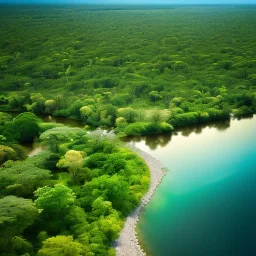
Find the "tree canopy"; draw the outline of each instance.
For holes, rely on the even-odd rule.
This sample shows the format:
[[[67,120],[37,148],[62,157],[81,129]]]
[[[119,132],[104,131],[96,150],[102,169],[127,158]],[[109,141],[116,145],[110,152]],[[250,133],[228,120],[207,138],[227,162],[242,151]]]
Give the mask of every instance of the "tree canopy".
[[[29,111],[39,114],[48,114],[82,120],[86,125],[97,127],[115,127],[118,134],[125,135],[124,128],[132,123],[158,121],[166,122],[173,126],[179,126],[197,122],[206,122],[216,120],[209,112],[209,108],[237,116],[254,113],[256,109],[255,81],[256,69],[255,34],[251,33],[256,25],[254,9],[244,8],[223,9],[219,6],[207,7],[207,11],[198,7],[178,6],[180,7],[152,10],[147,10],[134,6],[135,12],[131,10],[105,10],[81,5],[79,11],[72,13],[70,7],[58,7],[56,12],[50,8],[21,8],[13,10],[8,6],[0,9],[1,18],[6,22],[0,31],[0,54],[1,83],[0,88],[0,111]],[[185,121],[175,115],[189,113],[191,121]],[[16,135],[15,130],[11,129],[8,134],[14,134],[16,139],[21,139],[25,136]],[[191,118],[197,112],[204,112],[203,118]],[[162,110],[165,110],[165,118],[156,118]],[[127,121],[121,124],[115,120],[121,117]],[[221,115],[220,118],[228,119],[230,115]],[[161,111],[156,115],[151,115],[151,111]],[[53,21],[55,25],[53,30],[50,25]],[[151,133],[159,132],[153,129]]]

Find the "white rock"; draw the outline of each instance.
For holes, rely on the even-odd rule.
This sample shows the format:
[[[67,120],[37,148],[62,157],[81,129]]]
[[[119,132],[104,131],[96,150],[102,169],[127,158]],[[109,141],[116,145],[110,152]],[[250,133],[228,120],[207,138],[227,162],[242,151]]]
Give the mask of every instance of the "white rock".
[[[113,243],[116,250],[116,256],[125,256],[129,255],[134,256],[146,256],[146,254],[139,245],[137,236],[136,231],[136,223],[137,225],[139,215],[144,206],[148,204],[154,193],[157,187],[161,182],[163,178],[166,174],[164,171],[164,166],[158,161],[147,153],[141,150],[130,144],[129,143],[129,148],[136,152],[142,157],[148,166],[150,170],[151,178],[150,185],[149,189],[147,193],[142,199],[140,205],[128,216],[123,229],[120,233],[119,238]]]

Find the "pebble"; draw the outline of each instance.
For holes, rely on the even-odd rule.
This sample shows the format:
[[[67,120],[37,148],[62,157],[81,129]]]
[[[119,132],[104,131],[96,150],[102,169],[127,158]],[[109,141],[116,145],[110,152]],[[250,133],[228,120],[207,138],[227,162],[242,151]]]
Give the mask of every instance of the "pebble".
[[[151,178],[149,189],[145,196],[142,199],[140,204],[132,213],[128,215],[124,227],[120,233],[119,238],[112,243],[112,247],[116,248],[116,256],[146,256],[146,254],[140,246],[139,243],[136,232],[136,226],[140,213],[145,205],[148,204],[154,193],[156,189],[161,182],[163,178],[166,174],[165,169],[161,162],[157,160],[147,153],[139,149],[132,144],[128,144],[128,147],[141,156],[148,166],[150,170]]]

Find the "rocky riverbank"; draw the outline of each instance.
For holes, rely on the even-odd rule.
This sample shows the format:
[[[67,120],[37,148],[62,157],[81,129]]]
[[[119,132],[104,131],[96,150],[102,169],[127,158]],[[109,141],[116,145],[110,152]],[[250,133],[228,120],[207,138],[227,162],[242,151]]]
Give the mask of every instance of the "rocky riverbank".
[[[165,174],[165,169],[161,162],[160,162],[147,153],[137,148],[133,144],[128,144],[128,147],[134,151],[144,159],[150,170],[151,178],[150,186],[148,191],[146,195],[142,199],[140,205],[128,216],[123,229],[120,234],[120,236],[113,244],[113,246],[116,250],[116,256],[145,256],[146,254],[142,249],[139,244],[136,232],[136,226],[140,213],[143,208],[150,200]]]

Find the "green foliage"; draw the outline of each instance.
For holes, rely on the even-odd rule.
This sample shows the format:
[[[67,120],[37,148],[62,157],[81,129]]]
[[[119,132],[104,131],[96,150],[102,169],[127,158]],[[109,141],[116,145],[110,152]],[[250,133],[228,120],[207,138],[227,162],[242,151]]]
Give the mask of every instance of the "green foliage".
[[[45,104],[45,113],[52,114],[57,108],[57,102],[54,100],[46,100],[44,104]]]
[[[149,93],[150,99],[152,102],[160,101],[162,98],[161,94],[157,91],[152,91]]]
[[[10,107],[12,111],[14,110],[21,111],[25,111],[26,109],[26,108],[25,104],[29,101],[29,95],[23,95],[22,93],[20,94],[15,94],[12,96],[8,98],[8,102],[7,103],[9,107]]]
[[[118,115],[119,117],[123,117],[128,123],[132,123],[135,122],[138,116],[138,115],[137,111],[131,108],[119,108],[118,111]]]
[[[254,112],[252,109],[247,106],[242,106],[242,107],[237,109],[233,109],[232,112],[236,118],[237,117],[244,116],[249,114],[253,114]]]
[[[99,197],[103,197],[107,201],[111,201],[114,208],[126,215],[133,209],[134,209],[137,203],[138,203],[132,195],[129,195],[129,185],[122,176],[115,175],[111,176],[103,175],[92,179],[92,181],[86,184],[82,190],[83,199],[81,199],[81,205],[87,209],[91,208],[93,201]]]
[[[1,230],[0,235],[0,253],[11,253],[11,251],[23,252],[27,252],[31,251],[31,245],[26,241],[22,238],[17,236],[21,235],[23,231],[35,221],[38,216],[38,210],[33,204],[32,200],[28,199],[21,198],[13,196],[8,196],[0,199],[0,226]]]
[[[8,122],[12,121],[13,117],[12,119],[12,116],[6,113],[2,112],[0,112],[0,131],[1,133],[1,128],[3,127],[6,122]]]
[[[159,123],[147,122],[136,122],[138,123],[131,124],[126,127],[125,127],[123,131],[126,136],[132,135],[134,136],[141,135],[160,134],[165,133],[169,133],[173,131],[173,127],[171,125],[164,122]]]
[[[106,88],[112,88],[116,86],[117,85],[117,81],[112,79],[108,77],[104,78],[102,78],[94,81],[94,87],[97,88],[101,87]]]
[[[22,113],[15,118],[10,122],[5,123],[4,127],[3,128],[3,133],[6,138],[11,141],[17,141],[22,143],[27,142],[31,142],[33,141],[35,137],[39,136],[39,124],[41,120],[38,117],[31,113]]]
[[[15,162],[0,171],[0,193],[9,195],[9,194],[26,197],[31,197],[36,189],[44,184],[44,182],[50,180],[51,176],[49,170],[41,169],[43,168],[38,167],[28,159],[28,160],[21,162]]]
[[[153,110],[150,114],[150,118],[149,116],[150,121],[154,122],[155,123],[166,121],[167,118],[168,120],[167,115],[167,113],[163,113],[163,111],[157,110]]]
[[[27,152],[25,148],[20,145],[16,144],[8,143],[7,140],[4,136],[0,135],[0,143],[2,143],[3,145],[0,144],[0,166],[4,164],[6,161],[11,160],[15,161],[20,160],[22,160],[26,159],[27,155]]]
[[[229,111],[225,110],[208,109],[207,109],[207,112],[209,116],[209,120],[205,120],[207,121],[212,120],[223,120],[228,119],[229,115]]]
[[[125,118],[123,117],[118,117],[116,120],[116,126],[119,127],[123,127],[127,126],[127,122]]]
[[[82,136],[86,133],[85,131],[79,128],[65,127],[67,126],[63,127],[57,127],[47,130],[41,134],[39,138],[41,139],[44,144],[48,145],[50,149],[54,152],[59,152],[60,148],[59,149],[59,144],[64,143],[70,143],[76,139]]]
[[[198,123],[198,113],[196,112],[189,112],[187,113],[179,114],[174,116],[174,117],[170,119],[170,123],[174,126],[183,126],[187,125],[194,124]]]
[[[67,168],[69,172],[73,175],[73,177],[81,170],[83,163],[83,152],[81,152],[73,150],[68,150],[70,151],[67,151],[64,157],[58,162],[56,166],[59,168]]]
[[[10,147],[2,145],[0,145],[0,166],[5,162],[8,160],[15,160],[17,159],[17,155],[15,151],[15,150]]]
[[[103,167],[104,170],[107,174],[112,175],[119,172],[119,171],[124,170],[126,165],[126,161],[123,159],[121,154],[119,153],[113,153],[107,158]]]
[[[59,127],[63,127],[65,125],[58,123],[45,123],[41,122],[43,123],[39,123],[39,131],[41,134],[48,130]]]
[[[120,93],[121,94],[116,94],[115,96],[111,98],[111,103],[115,106],[126,106],[131,103],[132,103],[133,99],[131,95],[127,93],[122,94]]]
[[[139,110],[155,109],[156,105],[159,110],[179,108],[184,112],[206,112],[210,108],[229,111],[243,107],[243,99],[238,98],[245,93],[253,94],[255,90],[256,54],[254,50],[255,33],[247,33],[255,28],[255,13],[248,9],[237,8],[233,10],[226,9],[222,12],[219,6],[215,6],[212,12],[203,12],[195,7],[156,9],[153,16],[144,16],[145,10],[136,6],[136,14],[131,10],[124,12],[120,10],[108,10],[108,15],[101,16],[103,10],[89,11],[91,7],[83,7],[70,18],[69,7],[59,7],[57,16],[51,8],[40,9],[34,8],[16,9],[10,17],[11,7],[1,8],[1,15],[6,25],[0,32],[0,37],[6,39],[1,43],[0,54],[1,86],[0,109],[8,111],[29,111],[37,113],[46,113],[83,120],[88,125],[114,127],[116,117],[124,117],[128,123],[140,121],[145,121],[138,114]],[[135,117],[128,118],[115,112],[114,107],[129,108],[137,113]],[[255,107],[251,108],[246,102],[245,113],[255,112]],[[53,21],[56,27],[49,32],[49,25]],[[237,24],[242,24],[242,28],[237,32]],[[22,17],[22,28],[18,30]],[[131,38],[130,31],[135,31]],[[23,28],[30,26],[29,31]],[[83,19],[85,13],[88,20]],[[41,22],[37,22],[39,15]],[[65,29],[72,26],[72,30]],[[62,39],[65,32],[65,40]],[[219,95],[222,99],[218,100]]]
[[[57,237],[52,237],[43,242],[43,247],[39,250],[37,255],[40,256],[54,256],[58,255],[67,256],[76,256],[87,255],[83,253],[84,248],[83,247],[79,242],[73,240],[72,236],[55,236]]]
[[[9,233],[10,234],[19,234],[28,226],[33,223],[33,222],[38,215],[38,211],[31,200],[17,197],[13,196],[8,196],[1,199],[0,200],[0,209],[1,219],[0,224],[2,227],[1,229],[2,231],[6,229]]]
[[[28,164],[34,165],[35,167],[42,168],[49,170],[54,170],[56,167],[57,162],[58,162],[60,157],[58,154],[50,152],[51,151],[44,150],[44,151],[39,153],[39,154],[33,156],[26,159],[25,163]]]
[[[82,121],[86,122],[88,118],[93,112],[93,111],[90,107],[86,106],[84,106],[80,108],[80,112],[81,118]]]
[[[55,255],[60,253],[67,255],[76,253],[76,246],[80,248],[77,255],[114,255],[115,251],[109,247],[110,242],[117,239],[124,223],[124,218],[136,207],[149,186],[150,181],[148,168],[140,158],[126,148],[120,148],[116,141],[94,134],[88,135],[81,129],[65,127],[58,127],[45,131],[40,137],[44,142],[49,140],[61,149],[57,154],[52,147],[53,152],[45,151],[22,162],[10,162],[0,171],[0,187],[2,195],[17,195],[35,199],[35,204],[38,208],[40,213],[35,222],[20,231],[6,238],[6,234],[0,239],[0,243],[8,245],[3,247],[4,253],[9,246],[14,254],[34,253],[39,247],[38,255]],[[70,236],[74,236],[77,240],[72,240]],[[63,245],[63,240],[69,247]],[[55,138],[50,138],[51,134]],[[62,240],[61,236],[66,236]],[[68,248],[72,249],[71,253]]]
[[[253,85],[255,86],[256,84],[256,74],[253,74],[248,77],[248,78],[252,84]]]
[[[51,188],[46,186],[41,188],[39,188],[35,191],[35,195],[37,198],[35,201],[35,203],[39,209],[42,209],[44,214],[52,216],[53,214],[55,219],[56,218],[66,215],[70,208],[75,202],[75,196],[72,190],[69,188],[63,185],[58,184]]]
[[[7,141],[6,137],[2,135],[0,135],[0,142],[2,143],[6,141]]]
[[[107,158],[107,155],[104,153],[95,153],[91,155],[86,159],[85,163],[85,167],[86,166],[89,168],[98,168],[103,167],[104,164]]]
[[[35,113],[44,113],[45,109],[45,98],[40,94],[42,93],[35,93],[30,96],[31,102],[32,104],[31,105],[27,105],[27,110],[30,111],[34,112]]]
[[[192,124],[208,122],[212,120],[224,120],[229,118],[229,112],[224,110],[218,110],[213,108],[211,109],[207,109],[203,112],[204,111],[195,112],[191,112],[179,114],[177,114],[171,117],[169,121],[173,126],[181,126],[192,125]]]
[[[23,238],[18,236],[14,236],[16,237],[13,237],[12,242],[12,247],[17,254],[20,255],[24,255],[26,253],[31,253],[33,249],[33,248],[32,244]]]
[[[116,107],[115,107],[111,104],[104,104],[106,105],[102,105],[98,106],[97,110],[88,117],[87,122],[89,124],[96,127],[99,126],[106,126],[110,127],[114,126],[116,117]]]
[[[255,12],[246,8],[221,9],[217,6],[211,7],[211,12],[202,12],[195,7],[164,8],[146,12],[139,7],[134,10],[100,10],[88,11],[88,7],[82,7],[75,13],[68,7],[59,7],[57,12],[51,8],[15,8],[4,6],[0,10],[1,18],[5,24],[0,31],[0,72],[0,110],[5,111],[25,111],[81,119],[87,125],[113,127],[120,136],[156,134],[173,131],[172,127],[216,120],[228,119],[231,113],[237,116],[256,112],[255,78],[256,68],[255,33],[250,33],[256,26]],[[32,113],[25,113],[13,119],[9,116],[0,112],[0,161],[4,163],[0,173],[1,196],[16,195],[34,199],[34,190],[38,193],[37,204],[43,210],[35,223],[22,224],[25,213],[21,217],[21,230],[13,219],[8,219],[14,226],[12,235],[1,235],[0,249],[6,254],[33,254],[45,242],[38,255],[69,255],[68,245],[73,248],[72,255],[114,255],[113,249],[108,246],[117,236],[122,227],[124,217],[136,206],[149,185],[149,172],[142,160],[127,149],[120,149],[116,142],[94,136],[87,136],[85,130],[41,123]],[[7,161],[25,158],[24,150],[9,142],[30,142],[41,133],[40,140],[49,146],[49,151],[21,162]]]

